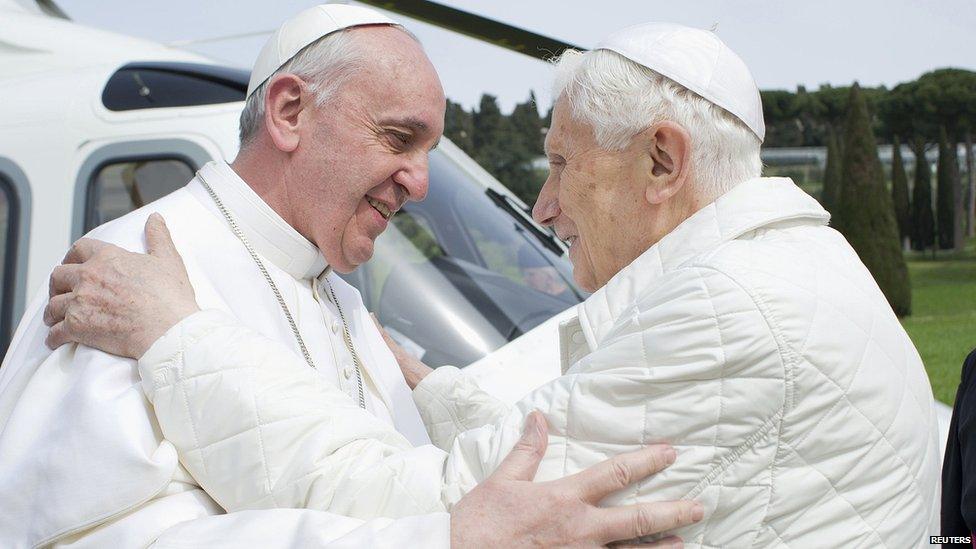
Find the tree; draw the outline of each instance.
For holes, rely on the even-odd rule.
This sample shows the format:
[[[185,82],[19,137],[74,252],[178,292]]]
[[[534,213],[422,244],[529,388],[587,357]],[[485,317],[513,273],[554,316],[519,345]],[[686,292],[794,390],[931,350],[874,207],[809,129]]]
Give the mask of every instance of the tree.
[[[836,212],[839,201],[840,190],[842,175],[842,152],[835,133],[833,130],[829,130],[827,140],[827,155],[824,173],[824,178],[823,189],[821,197],[821,203],[824,208],[832,213]]]
[[[473,137],[474,131],[473,119],[471,113],[467,112],[460,104],[455,103],[448,99],[446,105],[444,135],[460,148],[468,155],[472,155],[474,151]]]
[[[531,162],[534,156],[525,145],[526,141],[515,129],[512,120],[501,113],[495,97],[486,94],[481,97],[478,111],[473,115],[474,133],[474,159],[502,183],[529,205],[534,204],[543,182],[531,169]]]
[[[797,100],[798,94],[784,90],[765,90],[760,92],[763,114],[766,126],[766,142],[785,147],[795,147],[803,145],[803,125],[800,118],[799,106]]]
[[[951,148],[947,152],[951,158],[947,158],[948,178],[953,179],[952,198],[953,237],[952,241],[956,249],[962,249],[964,243],[962,237],[967,223],[972,231],[972,209],[969,205],[976,183],[972,168],[973,160],[971,147],[967,147],[967,185],[965,194],[959,181],[958,158],[956,144],[962,138],[968,145],[972,145],[972,130],[976,122],[976,72],[959,69],[939,69],[922,75],[917,81],[921,91],[920,96],[933,116],[933,120],[940,126],[940,142],[942,127],[947,131],[947,145]],[[948,165],[948,160],[955,160],[956,164],[951,169]],[[970,195],[970,200],[965,200],[966,195]]]
[[[517,104],[509,118],[521,146],[526,153],[534,157],[543,155],[543,122],[538,113],[534,92],[530,92],[530,97],[526,102]]]
[[[841,193],[836,226],[845,236],[873,276],[895,313],[900,317],[911,313],[911,297],[907,269],[899,240],[891,197],[885,188],[882,169],[866,103],[856,83],[850,91],[845,129]]]
[[[914,183],[912,196],[913,248],[919,251],[923,251],[934,244],[935,233],[932,206],[931,171],[925,152],[924,143],[921,138],[916,138],[913,150],[916,158]],[[917,144],[922,141],[922,145]]]
[[[962,224],[957,222],[956,213],[957,199],[961,206],[961,197],[957,197],[957,189],[959,185],[958,162],[955,143],[950,144],[945,127],[940,128],[939,153],[937,169],[936,220],[938,247],[943,250],[956,248],[957,238],[957,226]]]
[[[896,135],[893,140],[892,175],[892,199],[903,250],[911,235],[911,210],[906,173],[902,161],[900,141]]]
[[[488,94],[483,94],[480,100],[478,109],[473,115],[473,135],[474,159],[489,172],[498,177],[498,173],[508,160],[505,150],[504,142],[510,139],[511,133],[507,118],[502,114],[498,106],[496,97]]]

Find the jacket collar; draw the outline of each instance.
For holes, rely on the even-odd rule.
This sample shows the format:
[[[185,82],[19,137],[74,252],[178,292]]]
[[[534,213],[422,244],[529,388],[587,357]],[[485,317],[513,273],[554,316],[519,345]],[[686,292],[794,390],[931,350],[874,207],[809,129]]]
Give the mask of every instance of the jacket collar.
[[[327,269],[328,265],[318,248],[300,234],[286,222],[265,202],[251,188],[227,163],[215,161],[207,164],[198,172],[212,188],[234,218],[242,233],[258,254],[298,280],[318,277]],[[201,197],[208,206],[215,206],[209,196]],[[217,210],[218,218],[224,216]]]
[[[818,202],[796,186],[789,178],[756,178],[741,183],[691,216],[613,277],[610,281],[578,306],[579,324],[590,352],[598,347],[611,329],[616,319],[650,288],[654,287],[658,278],[704,252],[752,231],[778,223],[791,222],[813,225],[827,225],[830,215]]]

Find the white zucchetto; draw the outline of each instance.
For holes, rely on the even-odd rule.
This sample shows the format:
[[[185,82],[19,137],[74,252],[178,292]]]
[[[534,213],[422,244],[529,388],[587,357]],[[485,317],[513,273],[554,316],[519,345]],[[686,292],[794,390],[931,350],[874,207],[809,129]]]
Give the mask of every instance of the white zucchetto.
[[[370,25],[397,25],[395,21],[374,10],[358,6],[338,4],[322,4],[305,10],[286,21],[275,31],[264,45],[255,62],[249,82],[247,93],[247,98],[276,71],[304,48],[322,37],[338,31],[352,27]]]
[[[735,116],[763,141],[765,132],[760,94],[754,79],[745,63],[712,32],[668,23],[646,23],[632,26],[612,34],[594,48],[613,51],[678,83]]]

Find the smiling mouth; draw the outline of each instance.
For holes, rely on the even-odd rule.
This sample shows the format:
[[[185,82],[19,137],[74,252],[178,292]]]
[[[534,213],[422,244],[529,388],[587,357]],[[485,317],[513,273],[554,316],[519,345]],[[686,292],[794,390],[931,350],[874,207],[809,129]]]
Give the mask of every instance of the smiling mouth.
[[[366,197],[367,202],[385,218],[383,219],[389,220],[395,212],[391,211],[386,205],[370,197]]]

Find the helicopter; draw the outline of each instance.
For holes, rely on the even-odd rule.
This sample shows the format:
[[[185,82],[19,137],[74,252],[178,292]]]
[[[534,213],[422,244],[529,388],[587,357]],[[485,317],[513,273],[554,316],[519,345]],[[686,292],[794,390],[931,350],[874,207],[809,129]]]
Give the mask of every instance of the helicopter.
[[[233,159],[238,149],[237,127],[250,74],[187,50],[77,24],[51,0],[0,0],[0,277],[0,354],[5,352],[28,298],[46,286],[49,274],[71,243],[92,229],[182,187],[207,161]],[[430,193],[424,202],[406,204],[376,243],[374,257],[347,277],[395,340],[431,366],[449,364],[464,367],[484,389],[509,403],[559,375],[557,327],[587,295],[574,282],[565,244],[532,219],[527,205],[445,137],[430,156]],[[542,60],[576,45],[426,0],[365,0],[361,2]],[[951,408],[937,403],[941,435],[945,440]],[[544,286],[533,283],[540,273],[549,281]]]
[[[47,277],[71,243],[97,226],[128,213],[185,185],[199,168],[211,160],[232,160],[238,151],[237,129],[250,71],[228,67],[190,51],[77,24],[51,0],[0,0],[0,229],[0,263],[4,288],[0,300],[0,352],[5,352],[27,300],[47,285]],[[587,296],[573,281],[566,247],[550,230],[532,221],[527,205],[446,138],[430,156],[430,192],[427,200],[402,207],[377,243],[373,259],[344,278],[359,289],[365,303],[400,344],[432,366],[448,364],[466,367],[487,389],[510,401],[559,374],[557,352],[557,323]],[[529,52],[560,51],[571,45],[430,2],[371,2],[379,7],[437,23],[516,51]]]

